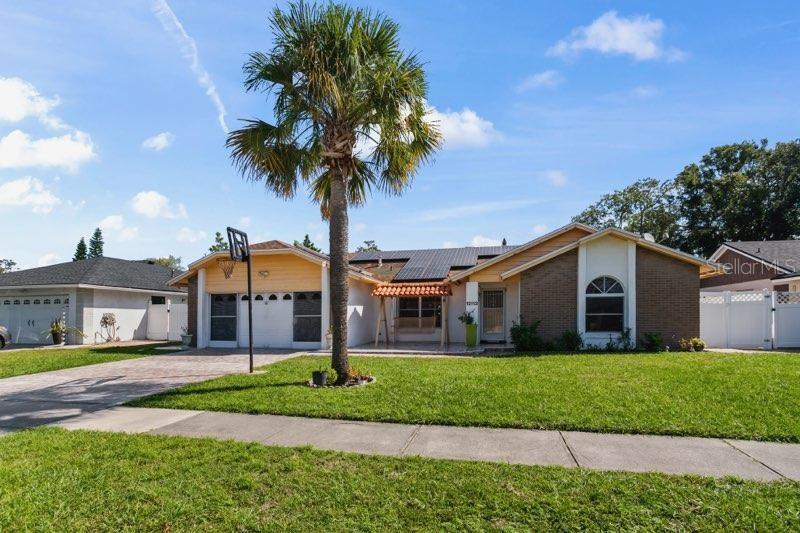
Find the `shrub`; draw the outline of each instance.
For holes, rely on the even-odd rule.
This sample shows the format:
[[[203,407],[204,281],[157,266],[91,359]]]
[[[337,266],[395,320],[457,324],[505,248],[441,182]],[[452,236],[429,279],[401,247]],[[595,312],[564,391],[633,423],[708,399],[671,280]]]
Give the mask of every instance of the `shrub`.
[[[583,346],[584,342],[582,336],[578,331],[568,330],[562,333],[562,334],[556,342],[556,345],[559,350],[570,351],[579,351]]]
[[[664,350],[664,343],[662,335],[659,333],[644,333],[642,337],[639,342],[642,348],[646,351],[656,352],[660,352]]]
[[[690,352],[695,351],[692,343],[690,339],[681,338],[678,343],[680,351],[686,351]]]
[[[510,330],[512,342],[516,351],[520,352],[529,351],[543,351],[549,347],[547,343],[542,339],[538,333],[538,329],[540,322],[539,320],[528,325],[514,322]]]

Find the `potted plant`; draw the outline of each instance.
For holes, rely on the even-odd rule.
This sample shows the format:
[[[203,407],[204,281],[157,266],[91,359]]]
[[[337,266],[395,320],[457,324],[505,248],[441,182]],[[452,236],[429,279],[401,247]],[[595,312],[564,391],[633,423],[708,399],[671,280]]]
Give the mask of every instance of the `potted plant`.
[[[180,335],[183,349],[188,348],[191,344],[193,335],[188,333],[188,327],[184,326],[182,329],[182,334]]]
[[[328,376],[327,368],[322,368],[312,372],[312,384],[317,387],[322,387],[326,385]]]
[[[67,331],[65,324],[59,319],[54,319],[51,323],[48,331],[52,339],[54,345],[59,345],[64,344],[65,338]]]
[[[465,342],[467,347],[475,347],[477,344],[477,325],[471,312],[466,312],[466,311],[459,316],[458,315],[458,320],[462,322],[465,326]]]

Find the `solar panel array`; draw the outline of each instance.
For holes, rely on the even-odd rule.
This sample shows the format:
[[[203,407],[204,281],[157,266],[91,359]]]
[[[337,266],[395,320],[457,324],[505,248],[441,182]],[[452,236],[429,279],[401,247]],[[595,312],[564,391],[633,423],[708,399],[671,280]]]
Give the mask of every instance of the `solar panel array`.
[[[458,268],[468,268],[476,265],[479,257],[493,257],[515,248],[514,246],[492,246],[488,247],[475,247],[436,249],[381,251],[360,252],[354,255],[350,261],[354,263],[365,262],[390,261],[407,261],[394,278],[393,281],[421,281],[440,280],[446,277],[451,269]]]

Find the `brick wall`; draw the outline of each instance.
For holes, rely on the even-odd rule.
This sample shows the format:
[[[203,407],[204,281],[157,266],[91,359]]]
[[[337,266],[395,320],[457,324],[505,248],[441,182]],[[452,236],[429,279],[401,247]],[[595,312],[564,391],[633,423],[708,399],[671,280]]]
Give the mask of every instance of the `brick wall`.
[[[567,330],[575,331],[577,327],[577,249],[565,253],[551,260],[528,269],[520,274],[520,291],[521,317],[524,324],[540,320],[539,332],[544,340],[553,340],[559,337]]]
[[[192,339],[191,346],[197,347],[197,333],[196,329],[197,323],[198,281],[196,275],[188,279],[188,333],[192,335]]]
[[[760,262],[730,250],[726,250],[716,262],[726,266],[727,273],[709,278],[701,280],[700,285],[703,288],[718,287],[716,286],[724,285],[769,279],[781,273],[775,269]]]
[[[640,338],[646,333],[660,333],[668,346],[675,347],[679,339],[699,336],[699,296],[700,284],[698,267],[637,246],[636,270],[637,298],[636,302],[637,314],[637,334]]]

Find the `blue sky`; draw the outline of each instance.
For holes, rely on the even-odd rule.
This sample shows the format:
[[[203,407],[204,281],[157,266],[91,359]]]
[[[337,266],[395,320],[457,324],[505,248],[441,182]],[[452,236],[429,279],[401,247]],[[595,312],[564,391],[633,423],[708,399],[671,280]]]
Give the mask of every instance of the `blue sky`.
[[[516,244],[561,225],[602,194],[641,177],[669,178],[715,145],[765,137],[773,141],[797,138],[800,112],[800,6],[795,2],[748,3],[712,2],[504,2],[502,10],[487,2],[357,2],[379,9],[400,23],[403,46],[418,51],[427,64],[432,115],[441,122],[446,144],[433,163],[421,169],[411,189],[401,197],[374,196],[366,207],[351,211],[351,245],[373,238],[383,249],[488,244],[503,238]],[[259,185],[244,182],[229,164],[223,124],[235,129],[240,118],[271,116],[262,95],[243,93],[241,67],[249,52],[271,48],[267,20],[272,2],[139,1],[91,2],[0,1],[0,218],[3,227],[1,255],[28,267],[70,259],[77,241],[102,223],[106,237],[106,255],[133,259],[174,253],[188,263],[203,254],[215,233],[229,224],[244,227],[254,239],[301,239],[305,233],[327,250],[327,228],[304,193],[289,203],[273,198]]]

